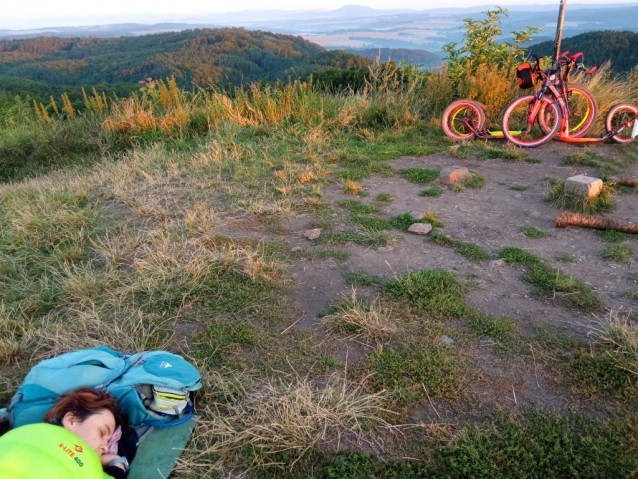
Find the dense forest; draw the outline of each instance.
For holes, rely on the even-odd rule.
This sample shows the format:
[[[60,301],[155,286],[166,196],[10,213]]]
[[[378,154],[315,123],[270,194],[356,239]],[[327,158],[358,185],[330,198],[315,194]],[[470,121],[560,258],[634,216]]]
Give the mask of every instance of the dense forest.
[[[614,71],[618,73],[629,72],[638,65],[638,33],[627,31],[615,31],[607,30],[590,32],[563,39],[561,46],[563,51],[568,51],[572,53],[583,52],[585,65],[600,65],[610,59]],[[534,53],[549,56],[553,54],[554,40],[539,43],[529,50]]]
[[[0,40],[0,89],[12,93],[28,93],[33,96],[42,96],[38,89],[44,88],[47,94],[55,94],[50,85],[81,86],[108,83],[121,92],[130,91],[139,81],[150,77],[155,79],[174,77],[180,87],[219,85],[238,85],[264,79],[272,81],[306,76],[315,71],[330,68],[362,67],[372,63],[369,59],[342,51],[327,52],[321,47],[299,37],[235,28],[193,30],[135,37],[123,37],[115,39],[41,37],[23,40]],[[23,83],[25,79],[38,83]]]

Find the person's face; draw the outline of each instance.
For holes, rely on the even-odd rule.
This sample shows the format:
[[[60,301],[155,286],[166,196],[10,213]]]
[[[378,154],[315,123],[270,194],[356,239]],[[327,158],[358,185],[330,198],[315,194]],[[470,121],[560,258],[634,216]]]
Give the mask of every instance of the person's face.
[[[73,433],[85,442],[101,456],[108,452],[108,443],[115,430],[116,425],[114,415],[108,410],[104,409],[99,412],[88,417],[83,422],[71,413],[67,413],[62,420],[63,427]]]

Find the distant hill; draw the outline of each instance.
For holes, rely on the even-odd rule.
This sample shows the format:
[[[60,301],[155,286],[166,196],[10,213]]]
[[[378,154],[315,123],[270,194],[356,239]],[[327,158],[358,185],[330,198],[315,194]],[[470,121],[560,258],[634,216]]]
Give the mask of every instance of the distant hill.
[[[584,61],[587,66],[600,65],[609,59],[615,72],[620,73],[630,71],[638,65],[638,34],[630,31],[618,31],[606,30],[589,32],[563,39],[561,43],[561,50],[568,51],[572,54],[582,51],[584,55]],[[539,43],[528,50],[534,53],[549,56],[553,55],[554,40]]]
[[[0,86],[3,79],[26,79],[50,85],[68,85],[72,86],[122,83],[135,84],[148,77],[156,79],[174,76],[180,86],[185,87],[229,84],[234,85],[261,80],[286,80],[290,77],[303,77],[313,72],[329,68],[363,67],[371,63],[370,59],[354,54],[340,51],[328,52],[322,47],[299,37],[237,28],[192,30],[133,37],[111,38],[74,38],[42,37],[20,40],[0,40]]]
[[[398,65],[400,62],[411,61],[415,64],[423,65],[426,68],[437,68],[442,66],[444,62],[441,55],[425,50],[420,50],[400,48],[370,48],[368,49],[344,49],[345,51],[363,56],[375,60],[379,57],[381,64],[391,60]]]

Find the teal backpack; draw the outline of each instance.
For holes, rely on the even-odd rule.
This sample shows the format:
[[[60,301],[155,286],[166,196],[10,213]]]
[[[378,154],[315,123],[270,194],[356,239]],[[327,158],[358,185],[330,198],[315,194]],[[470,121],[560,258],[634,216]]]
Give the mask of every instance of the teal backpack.
[[[121,410],[128,414],[132,425],[136,427],[147,425],[163,427],[180,424],[189,419],[193,410],[188,394],[201,388],[201,378],[198,370],[180,356],[164,351],[145,352],[134,354],[120,353],[106,347],[98,347],[93,349],[70,352],[38,363],[28,374],[7,407],[10,425],[14,428],[28,424],[42,422],[45,414],[55,403],[61,394],[82,387],[88,387],[98,390],[106,390],[119,400]],[[184,391],[188,404],[180,415],[156,414],[149,406],[153,398],[147,397],[154,390],[163,391],[164,389]]]

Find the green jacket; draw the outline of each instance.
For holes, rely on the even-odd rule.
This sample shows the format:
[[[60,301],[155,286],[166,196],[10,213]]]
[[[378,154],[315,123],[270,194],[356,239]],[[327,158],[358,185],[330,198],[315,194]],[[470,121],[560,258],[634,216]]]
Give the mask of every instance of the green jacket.
[[[23,426],[13,430],[0,437],[0,478],[7,479],[113,479],[104,472],[98,454],[83,441],[75,435],[62,427],[43,423]]]

